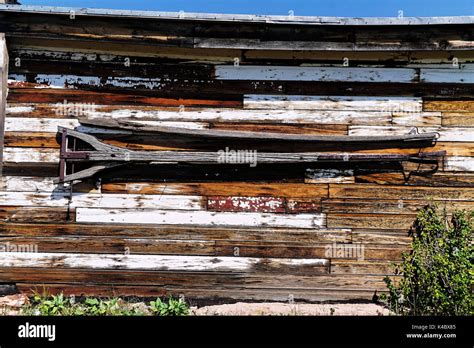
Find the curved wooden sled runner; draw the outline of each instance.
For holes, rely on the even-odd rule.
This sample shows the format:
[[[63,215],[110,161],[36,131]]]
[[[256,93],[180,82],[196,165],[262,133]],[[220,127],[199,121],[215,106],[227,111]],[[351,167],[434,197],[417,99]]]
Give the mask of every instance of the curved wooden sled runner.
[[[108,120],[88,118],[86,119],[80,119],[81,124],[109,128],[128,130],[133,132],[137,132],[141,134],[152,133],[212,139],[231,140],[273,141],[301,142],[318,143],[316,142],[331,143],[345,143],[398,142],[413,142],[434,143],[440,135],[436,132],[419,134],[415,128],[408,134],[404,135],[382,136],[324,136],[300,134],[292,134],[265,132],[239,131],[232,131],[212,129],[191,129],[175,127],[159,126],[152,126],[128,120]]]
[[[59,126],[59,131],[62,135],[60,155],[60,176],[54,182],[61,183],[84,179],[91,177],[105,169],[120,166],[134,162],[156,164],[176,164],[180,163],[203,164],[228,163],[222,161],[222,151],[207,152],[185,151],[134,151],[103,143],[93,136]],[[262,152],[258,154],[255,150],[254,157],[255,163],[267,163],[271,164],[294,163],[339,162],[401,162],[405,161],[437,163],[438,158],[445,155],[446,151],[420,153],[421,152],[408,155],[396,154],[365,154],[308,152],[298,153],[274,153]],[[92,150],[82,151],[70,150],[68,144],[68,137],[76,138],[89,145]],[[71,162],[91,162],[94,164],[89,168],[73,173],[67,174],[67,165]]]

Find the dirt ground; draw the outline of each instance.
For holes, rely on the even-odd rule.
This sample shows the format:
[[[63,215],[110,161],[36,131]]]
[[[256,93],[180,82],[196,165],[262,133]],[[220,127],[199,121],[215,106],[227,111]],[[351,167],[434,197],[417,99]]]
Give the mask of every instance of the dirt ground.
[[[211,306],[207,306],[199,308],[192,308],[193,315],[222,315],[241,316],[261,315],[265,316],[270,315],[291,315],[302,316],[306,315],[327,316],[331,315],[338,316],[360,316],[367,315],[372,316],[389,315],[389,311],[384,307],[374,304],[304,304],[272,303],[237,303],[233,304],[228,304]]]

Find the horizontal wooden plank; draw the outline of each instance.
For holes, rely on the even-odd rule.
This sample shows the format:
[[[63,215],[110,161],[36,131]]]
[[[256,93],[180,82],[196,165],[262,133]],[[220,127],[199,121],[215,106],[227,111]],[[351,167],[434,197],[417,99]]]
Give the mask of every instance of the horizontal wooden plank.
[[[439,141],[446,142],[471,142],[474,138],[474,128],[464,127],[428,127],[424,128],[420,128],[420,133],[429,132],[439,132],[440,136]],[[389,127],[381,126],[349,126],[349,135],[363,135],[367,136],[374,135],[391,135],[406,134],[410,131],[412,127],[398,126]]]
[[[474,127],[474,112],[460,112],[456,113],[452,112],[443,112],[442,115],[442,125],[446,127]]]
[[[265,213],[239,213],[196,211],[179,211],[124,209],[120,210],[92,208],[76,208],[76,222],[124,223],[179,225],[189,225],[193,224],[204,225],[227,226],[243,226],[254,227],[258,226],[281,227],[308,228],[315,228],[325,226],[325,214],[295,214],[289,215]]]
[[[61,192],[56,192],[0,192],[0,206],[39,206],[62,207],[68,206],[72,208],[81,207],[110,208],[145,208],[181,210],[200,210],[204,209],[205,200],[198,196],[160,195],[109,194],[81,193],[75,193]]]
[[[302,134],[325,135],[347,135],[347,125],[335,124],[303,124],[305,123],[298,124],[276,123],[249,123],[219,122],[211,123],[211,128],[218,130],[236,130],[245,131],[264,132],[279,133]]]
[[[332,214],[327,215],[327,226],[330,228],[361,228],[384,229],[409,229],[412,225],[416,218],[416,214],[410,215],[406,214],[349,214],[345,213],[341,214]]]
[[[60,185],[52,183],[55,177],[37,177],[15,176],[4,176],[0,178],[0,191],[19,192],[70,192],[70,184],[66,183]],[[81,182],[73,184],[73,191],[77,193],[79,192],[84,193],[100,193],[100,187],[97,187],[89,182]]]
[[[277,66],[243,66],[217,65],[215,68],[215,75],[216,79],[227,80],[276,81],[321,81],[344,82],[387,82],[410,83],[416,81],[417,75],[415,69],[399,68],[350,68],[343,67],[339,68],[299,67]]]
[[[307,245],[301,245],[277,242],[265,243],[220,240],[222,241],[216,241],[216,254],[223,256],[238,252],[239,256],[252,257],[268,257],[273,258],[288,255],[294,258],[328,258],[330,259],[340,257],[351,259],[357,259],[398,260],[401,258],[401,252],[407,250],[407,247],[403,245],[393,246],[382,246],[366,245],[357,243],[341,244]]]
[[[76,128],[76,130],[87,133],[98,134],[131,134],[131,132],[118,129],[108,129],[86,126],[81,126],[80,122],[75,118],[43,118],[21,117],[7,117],[5,129],[8,132],[28,132],[57,133],[59,127],[72,128]],[[137,123],[146,125],[157,126],[180,127],[190,129],[204,129],[210,126],[206,123],[193,122],[149,121],[144,121],[136,120]],[[176,111],[171,114],[180,115]],[[125,116],[129,115],[128,112]]]
[[[309,271],[316,268],[324,267],[329,264],[328,260],[322,259],[265,259],[236,257],[178,256],[142,255],[84,254],[44,253],[23,253],[14,252],[6,253],[0,260],[0,267],[24,267],[47,268],[77,268],[127,270],[134,270],[190,272],[273,272],[280,270]]]
[[[392,115],[392,123],[395,125],[425,127],[434,127],[441,126],[442,122],[441,112],[418,112],[408,111],[404,112],[394,111]]]
[[[87,101],[81,102],[75,99],[70,101],[66,99],[58,103],[21,103],[11,102],[7,105],[6,110],[7,117],[14,118],[41,118],[52,119],[56,118],[60,119],[75,118],[95,112],[109,113],[123,109],[132,110],[136,112],[147,111],[171,111],[180,112],[184,109],[195,110],[209,110],[210,108],[219,106],[219,109],[231,108],[238,109],[242,109],[242,103],[238,101],[216,101],[210,105],[196,103],[197,105],[192,104],[186,99],[170,99],[162,98],[167,102],[162,105],[153,104],[144,106],[140,103],[130,101],[129,105],[116,105],[112,104],[113,100],[106,104],[102,104],[91,101]],[[15,80],[10,80],[10,87],[14,86],[18,86],[21,92],[22,87],[17,85],[21,82],[12,82]],[[67,90],[62,91],[67,97]],[[78,91],[78,94],[87,92],[85,91]],[[47,90],[44,88],[39,91]]]
[[[30,208],[23,208],[26,212],[23,217],[30,213],[29,223],[0,223],[0,236],[27,237],[66,237],[73,236],[94,237],[97,241],[104,237],[145,238],[175,240],[201,240],[208,241],[223,240],[246,241],[278,241],[282,242],[315,244],[316,243],[347,243],[351,241],[351,229],[307,229],[273,228],[262,227],[256,228],[234,227],[230,228],[210,226],[172,226],[168,225],[154,226],[111,224],[61,224],[62,219],[58,216],[58,223],[41,223],[45,218],[41,218],[40,213],[46,214],[45,208],[39,208],[34,210]],[[5,216],[6,207],[0,207],[1,217]],[[54,221],[55,217],[50,211],[50,219]],[[21,211],[21,206],[16,209]]]
[[[217,289],[212,290],[191,288],[169,287],[148,286],[101,285],[90,283],[85,284],[45,283],[40,284],[28,283],[17,283],[17,289],[31,297],[36,291],[41,293],[44,289],[47,293],[54,294],[64,293],[64,295],[110,297],[130,296],[131,297],[165,297],[169,296],[178,297],[182,295],[189,299],[196,300],[202,300],[206,302],[213,301],[220,303],[223,301],[240,301],[244,300],[251,301],[268,301],[287,302],[290,297],[289,290],[267,289],[258,290],[252,289],[245,289],[237,290],[227,289],[223,290]],[[368,290],[354,290],[336,289],[326,290],[322,289],[302,290],[291,289],[292,298],[296,301],[315,301],[315,302],[340,300],[338,301],[361,300],[370,301],[373,297],[374,291],[370,289]]]
[[[133,150],[148,150],[152,151],[169,150],[193,150],[193,142],[176,141],[166,146],[167,142],[170,138],[164,139],[164,137],[157,139],[156,136],[146,136],[138,135],[136,136],[124,134],[113,134],[107,133],[93,134],[100,138],[103,142],[108,144]],[[10,147],[37,148],[52,148],[59,149],[60,145],[60,140],[58,139],[57,132],[53,133],[33,132],[5,132],[5,146]],[[79,127],[80,130],[93,131],[97,130],[90,127]]]
[[[377,51],[379,52],[361,51],[356,52],[348,51],[330,51],[326,50],[314,51],[305,50],[299,51],[253,50],[243,51],[243,57],[247,61],[269,61],[282,62],[286,61],[293,62],[321,63],[336,62],[340,65],[344,58],[348,58],[352,64],[358,64],[359,62],[389,65],[394,63],[400,66],[404,66],[410,64],[452,64],[452,57],[456,55],[459,63],[468,62],[472,62],[472,53],[468,51],[459,51],[455,52],[447,50],[425,51],[415,51],[411,52],[405,51]]]
[[[432,199],[444,201],[445,200],[453,200],[466,201],[474,199],[474,188],[461,188],[439,187],[435,188],[429,187],[418,187],[396,186],[382,185],[360,184],[330,184],[330,198],[357,198],[392,199],[395,197],[400,200],[428,200]]]
[[[157,287],[164,286],[179,286],[179,278],[181,278],[181,286],[190,288],[197,287],[202,287],[231,288],[245,283],[245,272],[237,271],[224,272],[218,270],[214,271],[210,270],[206,271],[176,270],[169,271],[165,270],[143,270],[127,269],[123,267],[119,270],[104,269],[85,267],[81,269],[74,267],[47,267],[41,268],[25,265],[25,267],[0,268],[0,273],[3,279],[16,279],[17,282],[58,283],[72,283],[78,285],[82,285],[90,283],[116,285],[133,285],[137,286],[152,285]],[[171,258],[183,258],[178,256],[156,256],[150,259],[154,261],[159,268],[158,258],[163,260]],[[72,260],[77,259],[78,255],[70,254],[68,259]],[[150,255],[135,255],[135,257],[150,257]],[[215,257],[197,257],[211,260]],[[96,255],[93,257],[104,257],[107,255]],[[198,256],[184,257],[194,259]],[[49,255],[62,255],[60,254],[50,253]],[[114,256],[117,258],[124,258],[124,256]],[[163,261],[161,269],[166,265]],[[240,269],[245,269],[244,263]],[[89,258],[93,255],[84,255]]]
[[[324,199],[322,202],[322,212],[329,214],[336,213],[342,213],[355,214],[359,213],[394,214],[415,214],[429,203],[425,200],[410,200],[396,199],[396,197],[391,197],[395,199],[380,200],[380,199],[371,200],[370,198],[364,199],[351,198],[341,199]],[[461,210],[463,209],[474,210],[474,202],[468,201],[438,201],[436,202],[441,208],[445,208],[449,213],[457,209]]]
[[[0,249],[4,252],[31,252],[72,254],[91,254],[142,255],[172,255],[189,256],[193,255],[208,256],[248,257],[267,258],[304,259],[342,257],[350,259],[368,259],[399,260],[401,250],[406,250],[407,243],[398,243],[391,245],[362,244],[358,242],[351,244],[310,244],[298,242],[252,241],[216,240],[181,239],[177,240],[152,238],[123,238],[112,236],[98,238],[94,237],[75,236],[49,237],[0,236]]]
[[[35,132],[5,132],[4,142],[5,146],[9,147],[13,147],[50,148],[59,148],[60,146],[59,142],[57,138],[57,133]]]
[[[410,97],[376,97],[354,96],[314,96],[292,95],[244,95],[244,109],[273,109],[306,110],[341,110],[364,111],[402,111],[420,112],[422,109],[422,98]]]
[[[57,223],[66,222],[70,222],[75,220],[75,209],[46,207],[37,207],[33,208],[29,207],[0,206],[0,221],[3,222],[22,223],[27,222],[44,223],[53,222]]]
[[[354,229],[351,233],[353,243],[360,243],[364,245],[376,245],[380,247],[387,246],[411,246],[412,239],[409,235],[408,230],[390,230]]]
[[[451,187],[474,187],[474,173],[458,172],[439,172],[432,175],[419,175],[413,174],[408,176],[401,172],[364,172],[362,171],[356,175],[355,180],[358,183],[382,184],[385,185],[400,185],[421,186],[444,187],[444,186]]]
[[[424,151],[446,151],[448,156],[474,156],[474,142],[437,142],[434,146],[425,148]],[[409,147],[403,148],[398,145],[388,147],[378,148],[381,147],[376,145],[371,147],[367,146],[359,148],[353,146],[346,148],[340,146],[343,144],[339,144],[339,150],[344,149],[345,151],[357,153],[386,153],[409,154],[413,154],[414,148]]]
[[[439,111],[460,112],[458,111],[474,112],[474,100],[427,100],[423,102],[423,110],[428,111]]]
[[[146,125],[160,125],[151,123],[151,121],[198,122],[226,122],[243,123],[247,122],[262,123],[267,123],[271,122],[289,124],[310,124],[314,123],[319,124],[344,124],[367,125],[390,125],[392,120],[391,111],[377,110],[379,111],[323,110],[314,111],[306,110],[250,110],[228,109],[212,109],[190,110],[186,109],[182,112],[170,111],[136,111],[132,109],[128,109],[122,108],[121,110],[108,112],[97,111],[83,116],[82,121],[98,119],[102,120],[113,119],[117,119],[123,121],[141,121]]]
[[[36,149],[24,148],[4,147],[4,161],[12,163],[59,163],[59,151],[55,149]]]
[[[317,274],[313,276],[303,275],[282,275],[278,277],[271,273],[271,268],[261,270],[256,268],[250,273],[242,272],[202,271],[148,271],[121,269],[121,272],[108,270],[94,269],[59,268],[42,268],[40,273],[36,267],[19,267],[10,269],[0,268],[0,276],[7,281],[14,279],[21,283],[29,282],[46,283],[64,283],[85,284],[89,283],[144,286],[145,285],[164,286],[171,288],[192,289],[238,290],[242,291],[251,289],[282,290],[287,291],[287,298],[292,293],[287,290],[319,289],[336,290],[340,289],[351,290],[365,290],[386,289],[382,277],[369,275],[362,277],[355,275],[331,275]],[[322,266],[313,266],[307,265],[308,270],[319,268]],[[195,257],[190,258],[221,259],[213,257]],[[164,256],[160,258],[178,258],[178,256]],[[224,268],[223,265],[219,266],[215,265],[214,268]],[[315,265],[317,260],[312,260]]]
[[[79,36],[75,36],[73,42],[67,38],[56,37],[54,41],[43,36],[24,35],[15,38],[14,43],[15,48],[37,50],[39,49],[48,51],[55,56],[60,52],[65,50],[74,56],[81,53],[86,54],[86,58],[90,59],[90,55],[106,55],[106,57],[112,55],[119,55],[122,60],[126,57],[145,57],[188,60],[195,61],[226,62],[232,62],[234,57],[240,57],[240,53],[238,50],[222,49],[205,49],[181,47],[173,47],[158,45],[145,45],[141,42],[134,40],[128,41],[126,45],[122,40],[82,40]],[[169,33],[172,37],[177,35],[178,26],[174,25],[173,31]],[[164,38],[161,32],[156,39],[159,40]],[[66,32],[64,28],[57,27],[61,31]],[[99,31],[97,35],[104,34],[104,31]],[[117,34],[115,28],[113,33]],[[141,27],[144,24],[142,20]],[[108,24],[102,23],[108,27]],[[77,32],[77,28],[73,31]]]
[[[191,239],[185,240],[177,240],[146,238],[122,238],[110,236],[108,237],[103,236],[99,239],[95,237],[72,236],[38,237],[24,237],[0,236],[0,250],[8,252],[23,252],[27,251],[34,252],[38,251],[44,253],[82,253],[132,255],[154,254],[165,255],[192,255],[211,256],[215,255],[215,242],[211,241],[195,240]]]
[[[153,103],[153,99],[158,97],[173,98],[216,98],[224,100],[241,100],[243,94],[276,94],[303,95],[340,95],[342,90],[345,95],[366,96],[399,96],[414,95],[436,99],[443,98],[472,98],[470,84],[433,83],[422,84],[367,82],[362,83],[349,81],[345,82],[309,81],[281,81],[277,84],[273,81],[261,81],[257,84],[250,80],[179,80],[165,81],[159,86],[152,90],[148,88],[127,89],[111,86],[94,87],[83,83],[72,85],[70,90],[51,88],[34,88],[30,86],[19,89],[9,89],[8,102],[29,103],[35,102],[44,103],[61,103],[66,99],[70,102],[74,101],[82,103],[89,101],[98,104],[135,105],[148,105],[147,102]]]
[[[461,171],[474,172],[474,158],[472,157],[466,157],[458,156],[456,157],[448,157],[445,159],[444,168],[445,170],[454,171]]]
[[[196,103],[188,103],[183,99],[183,95],[176,95],[171,98],[165,95],[160,96],[156,95],[139,95],[131,90],[126,93],[122,90],[109,91],[101,90],[96,91],[88,89],[86,85],[81,88],[68,90],[64,89],[46,88],[33,83],[16,82],[11,79],[9,85],[10,91],[8,98],[8,103],[63,103],[65,99],[70,103],[92,103],[98,105],[133,105],[156,106],[163,106],[163,99],[175,99],[174,106],[186,105],[184,107],[198,106],[213,107],[205,103],[201,104],[199,98],[202,98],[202,94],[196,93],[191,97],[188,91],[189,99],[197,100]],[[220,107],[240,107],[241,103],[240,97],[232,96],[227,95],[225,100],[219,100]],[[218,91],[214,96],[220,96]],[[221,97],[224,91],[220,91]]]
[[[461,69],[457,68],[445,69],[425,69],[421,68],[420,71],[420,82],[429,83],[461,83],[470,84],[474,83],[474,71],[470,69]]]
[[[328,185],[322,184],[289,183],[273,182],[237,182],[204,182],[172,183],[130,182],[102,183],[102,193],[109,193],[146,194],[168,194],[214,196],[246,196],[257,197],[261,196],[280,197],[311,198],[328,197]]]
[[[12,117],[7,117],[5,120],[5,132],[30,132],[34,131],[39,132],[45,132],[56,133],[59,126],[67,128],[77,128],[80,124],[77,119],[69,118],[71,119],[47,118],[34,118]]]
[[[256,39],[208,38],[195,38],[195,47],[202,48],[235,49],[249,50],[257,48],[260,50],[284,50],[301,51],[318,50],[355,51],[386,51],[396,51],[411,50],[416,51],[429,49],[434,50],[446,44],[445,41],[427,44],[426,42],[384,42],[376,45],[372,40],[368,41],[363,41],[351,42],[347,40],[330,42],[324,41],[311,41],[313,42],[295,40],[293,41],[276,41]],[[472,41],[468,41],[450,40],[447,45],[449,50],[458,49],[470,49],[474,45]]]
[[[393,264],[396,262],[380,262],[370,261],[372,262],[354,260],[338,259],[331,259],[331,274],[356,274],[361,275],[372,274],[370,275],[380,274],[381,276],[390,275],[394,275],[395,266]]]

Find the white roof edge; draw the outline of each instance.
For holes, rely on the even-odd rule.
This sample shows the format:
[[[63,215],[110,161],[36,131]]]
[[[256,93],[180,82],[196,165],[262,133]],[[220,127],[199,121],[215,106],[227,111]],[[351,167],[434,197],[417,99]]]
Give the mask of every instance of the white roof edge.
[[[474,24],[474,16],[421,17],[339,17],[296,16],[251,15],[235,14],[195,13],[181,11],[177,12],[144,11],[83,8],[41,6],[19,5],[8,5],[0,4],[0,12],[17,12],[47,14],[69,15],[72,11],[78,16],[128,17],[164,19],[195,20],[210,21],[233,22],[242,22],[282,24],[315,25],[407,25],[433,25],[456,24]]]

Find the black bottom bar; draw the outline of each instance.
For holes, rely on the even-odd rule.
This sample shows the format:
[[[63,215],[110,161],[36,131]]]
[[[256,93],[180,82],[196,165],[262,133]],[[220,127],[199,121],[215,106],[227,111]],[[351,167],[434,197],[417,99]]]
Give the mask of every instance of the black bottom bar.
[[[128,345],[135,347],[146,346],[151,343],[154,347],[171,345],[210,346],[252,346],[281,345],[291,347],[304,346],[319,347],[322,343],[326,346],[356,346],[360,345],[395,346],[427,346],[472,347],[472,317],[334,317],[327,317],[6,317],[0,318],[0,347],[5,348],[16,346],[60,346]],[[40,338],[18,338],[20,325],[27,325],[31,330],[31,325],[55,325],[54,341],[49,341],[48,337]]]

